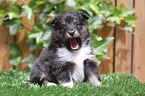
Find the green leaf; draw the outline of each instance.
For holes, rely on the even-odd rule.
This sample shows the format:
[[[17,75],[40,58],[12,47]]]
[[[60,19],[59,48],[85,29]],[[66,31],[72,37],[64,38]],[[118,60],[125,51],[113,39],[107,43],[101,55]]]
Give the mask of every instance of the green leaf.
[[[59,3],[63,1],[63,0],[62,1],[58,0],[49,0],[50,3],[55,3],[53,4],[58,3]]]
[[[129,9],[125,8],[124,4],[122,3],[121,2],[119,10],[123,11],[122,12],[121,16],[124,17],[128,16],[129,15],[133,15],[135,13],[135,9],[131,8],[133,9]]]
[[[76,4],[75,0],[67,0],[66,2],[66,6],[71,7],[75,7],[76,5]]]
[[[96,3],[92,3],[94,4],[90,4],[89,6],[92,11],[94,11],[94,12],[97,16],[99,13],[99,9]]]
[[[125,17],[125,22],[132,27],[136,27],[136,20],[139,18],[136,16],[127,15],[129,16]]]
[[[14,12],[9,12],[8,14],[10,19],[15,18],[19,17],[18,16],[18,14]]]
[[[0,6],[0,26],[3,22],[3,18],[8,14],[7,7],[4,7]]]
[[[34,25],[34,29],[27,34],[27,37],[30,39],[36,39],[36,43],[38,44],[41,43],[41,38],[43,34],[43,30],[44,32],[42,25],[40,25],[36,23]]]
[[[29,51],[33,51],[37,49],[37,47],[38,49],[40,45],[38,44],[36,44],[36,40],[32,40],[31,42],[32,42],[30,46]]]
[[[43,35],[42,38],[44,40],[49,40],[51,34],[51,30],[49,29],[50,30],[46,30]]]
[[[17,0],[9,0],[13,3],[16,3]]]
[[[22,52],[18,44],[10,44],[10,53],[9,60],[10,64],[15,66],[18,67],[20,63],[22,56]]]
[[[51,6],[47,4],[44,9],[45,10],[43,10],[40,12],[39,12],[38,16],[40,20],[40,24],[41,24],[45,23],[47,18],[48,12],[50,9],[49,7]]]
[[[107,45],[111,43],[114,38],[113,37],[110,37],[106,38],[96,42],[97,43],[99,43],[98,46],[94,47],[94,52],[95,54],[99,54],[100,55],[105,53],[103,52],[106,52]]]
[[[126,25],[124,29],[129,31],[132,32],[133,32],[133,27],[132,27],[128,25]]]
[[[99,11],[100,13],[105,15],[105,17],[106,17],[112,14],[113,4],[112,2],[108,3],[105,1],[104,1],[100,3],[99,6]]]
[[[57,0],[59,1],[55,3],[57,4],[54,4],[54,7],[53,7],[55,11],[57,14],[65,12],[64,7],[65,9],[65,1],[61,0],[63,1]],[[56,1],[58,1],[56,0],[54,0]]]
[[[30,46],[29,50],[32,51],[37,50],[35,49],[39,48],[39,45],[35,43],[33,45],[33,42]]]
[[[102,24],[104,17],[101,13],[100,15],[96,16],[93,17],[88,20],[89,26],[89,28],[91,32],[95,29],[95,30],[101,28],[103,26],[103,22]]]
[[[33,65],[36,58],[37,58],[37,54],[36,56],[34,53],[30,55],[21,61],[23,62],[21,63],[26,63],[30,69],[31,69]]]
[[[127,24],[125,27],[125,29],[130,31],[131,32],[132,32],[134,27],[136,27],[136,20],[139,18],[136,16],[127,15],[129,16],[125,17],[125,21]]]
[[[34,39],[35,37],[36,41],[37,44],[41,42],[41,38],[43,34],[43,31],[39,30],[35,30],[37,29],[33,30],[30,32],[29,32],[27,36],[29,37],[27,38]]]
[[[9,11],[8,15],[10,19],[17,18],[19,17],[18,11],[19,12],[17,7],[14,5],[10,7],[10,13]]]
[[[9,20],[9,19],[4,21],[3,24],[4,26],[9,27],[15,24],[16,23],[22,22],[21,21],[21,19],[16,18],[18,19],[15,18],[11,20]]]
[[[135,11],[135,9],[129,9],[125,8],[124,4],[122,3],[121,2],[120,7],[119,9],[115,8],[114,7],[113,14],[111,16],[107,17],[107,19],[108,21],[117,22],[115,23],[120,24],[122,20],[125,20],[123,19],[129,15],[133,15]]]
[[[16,35],[17,33],[19,24],[13,24],[13,25],[9,27],[9,31],[10,35]]]
[[[7,27],[9,27],[9,32],[11,36],[12,34],[12,36],[17,34],[18,30],[23,28],[23,25],[21,24],[21,20],[22,19],[19,18],[10,20],[9,19],[3,22],[3,26],[4,25]]]
[[[48,14],[48,17],[52,19],[56,16],[57,13],[55,12],[50,12],[52,13]]]
[[[43,36],[42,37],[43,47],[46,47],[48,45],[51,34],[51,30],[50,26],[45,26],[45,30]]]
[[[43,48],[47,46],[48,44],[51,32],[51,30],[50,26],[46,25],[48,24],[43,23],[43,25],[42,25],[35,23],[34,25],[34,29],[28,33],[27,38],[28,36],[28,40],[26,41],[30,40],[28,41],[32,41],[32,43],[29,50],[31,50],[31,51],[36,49],[39,48]]]
[[[112,22],[116,22],[118,24],[122,23],[121,22],[122,19],[123,21],[123,17],[120,15],[122,15],[122,11],[116,8],[114,8],[113,15],[108,17],[107,20]]]
[[[30,20],[34,19],[33,18],[34,12],[33,14],[34,10],[32,10],[32,8],[27,5],[23,5],[22,8],[22,13],[27,15],[28,19]]]
[[[109,59],[108,55],[107,54],[107,45],[111,43],[113,41],[114,37],[110,37],[103,39],[95,34],[94,33],[93,31],[92,36],[94,51],[94,53],[96,56],[98,60],[98,62],[102,62],[100,61],[104,58]],[[98,38],[99,38],[99,39],[98,40]]]
[[[37,7],[48,2],[48,0],[31,0],[29,4],[27,5],[29,6],[34,10],[36,10]]]
[[[85,11],[83,12],[90,14],[88,15],[93,16],[93,13],[89,7],[90,6],[86,7],[82,6],[81,5],[80,10]]]

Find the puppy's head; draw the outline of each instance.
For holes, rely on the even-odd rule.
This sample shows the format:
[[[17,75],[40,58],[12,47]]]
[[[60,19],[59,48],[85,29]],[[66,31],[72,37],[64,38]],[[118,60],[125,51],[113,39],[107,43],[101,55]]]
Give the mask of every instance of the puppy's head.
[[[62,43],[60,44],[64,44],[64,45],[68,50],[72,51],[76,51],[80,49],[82,45],[82,43],[86,40],[89,35],[88,29],[85,23],[86,20],[89,19],[88,15],[84,14],[86,13],[78,12],[65,12],[67,13],[59,14],[51,21],[51,23],[53,26],[52,39],[55,39],[60,40],[58,41]]]

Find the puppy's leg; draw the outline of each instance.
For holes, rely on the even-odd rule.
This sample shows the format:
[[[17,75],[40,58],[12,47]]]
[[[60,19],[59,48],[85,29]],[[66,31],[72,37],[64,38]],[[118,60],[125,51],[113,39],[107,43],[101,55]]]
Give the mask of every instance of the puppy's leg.
[[[42,78],[41,80],[42,72],[36,63],[35,66],[32,67],[30,75],[30,82],[40,85],[44,84],[43,83]]]
[[[62,82],[60,83],[61,86],[72,88],[73,87],[73,80],[72,80],[71,73],[69,72],[69,75],[68,76],[66,76],[67,79],[65,80],[66,79],[62,80]],[[65,76],[64,76],[65,77]]]
[[[42,73],[40,81],[44,80],[43,81],[43,84],[46,84],[48,86],[57,86],[57,84],[50,82],[47,80],[47,75],[46,77],[45,73]]]
[[[30,82],[37,84],[41,86],[43,84],[45,84],[49,86],[56,86],[57,84],[49,82],[47,78],[48,78],[48,73],[46,76],[46,73],[42,72],[42,71],[39,65],[37,64],[39,63],[36,63],[31,70],[30,77]],[[49,69],[48,68],[48,70],[49,70]]]
[[[97,86],[102,85],[101,80],[99,74],[99,70],[96,62],[92,60],[88,59],[87,58],[84,62],[84,66],[85,76],[86,81],[89,81],[92,85],[96,85]]]
[[[57,74],[56,75],[58,83],[62,86],[72,88],[73,86],[73,82],[71,74],[73,66],[71,65],[74,63],[68,62],[64,64],[62,64],[64,65],[58,68],[57,69],[57,73],[56,71]]]

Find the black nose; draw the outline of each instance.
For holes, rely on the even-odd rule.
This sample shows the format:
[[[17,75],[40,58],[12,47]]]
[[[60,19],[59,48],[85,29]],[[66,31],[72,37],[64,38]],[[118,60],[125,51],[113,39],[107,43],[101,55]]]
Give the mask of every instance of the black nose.
[[[75,31],[70,31],[68,32],[70,36],[74,36]]]

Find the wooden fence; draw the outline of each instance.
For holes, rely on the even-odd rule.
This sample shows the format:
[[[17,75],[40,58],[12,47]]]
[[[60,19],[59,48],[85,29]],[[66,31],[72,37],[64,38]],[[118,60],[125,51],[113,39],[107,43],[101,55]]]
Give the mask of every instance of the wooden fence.
[[[102,62],[99,67],[100,67],[100,72],[101,74],[112,73],[125,73],[132,74],[135,76],[141,81],[145,82],[145,35],[145,0],[107,0],[105,1],[112,2],[118,7],[119,7],[120,3],[124,3],[124,5],[128,8],[135,8],[136,10],[135,14],[139,18],[136,23],[136,28],[133,30],[138,33],[134,34],[130,33],[132,32],[125,31],[118,28],[115,28],[104,25],[104,27],[98,30],[98,35],[102,36],[103,38],[115,36],[115,40],[109,45],[108,46],[108,54],[110,57],[110,59],[109,60],[103,59]],[[19,31],[17,35],[14,37],[9,36],[8,28],[4,27],[5,26],[0,26],[0,71],[4,70],[13,69],[13,66],[10,65],[8,61],[9,55],[10,54],[9,45],[10,44],[14,42],[21,45],[20,46],[20,47],[23,53],[23,58],[27,57],[27,56],[33,52],[28,51],[30,44],[25,42],[27,32],[28,33],[33,28],[33,24],[29,21],[27,17],[23,17],[22,20],[22,22],[25,27],[25,29]],[[22,63],[21,63],[19,67],[19,70],[22,70],[27,67],[27,65]],[[9,4],[11,3],[7,2],[2,5],[11,5]],[[125,25],[123,21],[120,25],[120,26],[124,26]],[[40,50],[39,50],[35,52],[36,54],[40,53]],[[18,3],[22,3],[22,0],[18,0]],[[28,2],[31,0],[24,0]],[[5,0],[7,1],[9,0]],[[101,1],[103,0],[99,0]],[[1,5],[1,1],[0,3]]]

